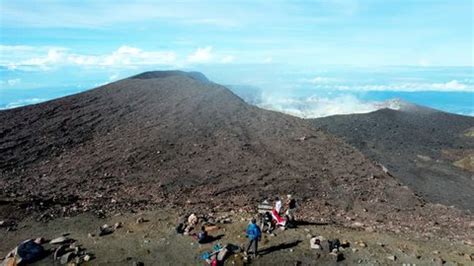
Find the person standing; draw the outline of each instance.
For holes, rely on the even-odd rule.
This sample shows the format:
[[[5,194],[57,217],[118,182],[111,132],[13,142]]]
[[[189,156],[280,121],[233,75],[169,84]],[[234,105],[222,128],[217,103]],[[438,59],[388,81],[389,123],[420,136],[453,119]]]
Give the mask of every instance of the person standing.
[[[276,196],[275,200],[275,204],[273,209],[272,210],[272,216],[275,221],[275,224],[284,230],[286,224],[286,220],[282,217],[282,202],[280,198]]]
[[[281,215],[282,203],[281,199],[278,197],[276,197],[275,200],[275,209],[278,214]]]
[[[286,207],[287,205],[286,213],[285,213],[289,220],[289,221],[293,222],[295,221],[295,217],[294,214],[296,210],[297,206],[296,201],[292,196],[292,195],[287,195]]]
[[[257,225],[256,220],[257,219],[253,218],[247,228],[246,233],[247,237],[249,238],[249,242],[246,249],[244,253],[247,257],[247,255],[251,247],[253,247],[253,256],[256,257],[258,253],[258,241],[260,241],[261,237],[261,230],[259,226]]]

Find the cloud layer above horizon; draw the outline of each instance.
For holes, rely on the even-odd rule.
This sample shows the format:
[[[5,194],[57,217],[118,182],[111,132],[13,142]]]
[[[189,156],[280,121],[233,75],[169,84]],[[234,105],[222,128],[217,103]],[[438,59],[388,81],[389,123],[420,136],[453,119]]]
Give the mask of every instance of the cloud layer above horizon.
[[[36,1],[0,1],[1,44],[19,56],[47,51],[50,56],[49,60],[56,60],[55,53],[71,53],[68,59],[89,66],[94,64],[121,63],[120,59],[106,62],[94,57],[121,57],[123,53],[136,56],[133,63],[148,64],[219,63],[287,63],[304,66],[312,66],[325,64],[375,66],[392,65],[433,66],[473,66],[472,13],[473,3],[469,0],[461,0],[454,2],[447,0],[413,1],[396,0],[390,1],[366,0],[264,1],[255,0],[227,1],[208,0],[204,1],[103,1],[65,1],[58,0]]]
[[[462,106],[462,99],[450,96],[450,92],[468,93],[468,100],[474,93],[472,19],[473,2],[469,0],[450,1],[446,0],[416,1],[395,0],[391,1],[363,0],[265,1],[254,0],[228,1],[209,0],[205,1],[131,1],[86,0],[0,1],[0,108],[32,103],[77,92],[147,70],[178,69],[201,71],[217,82],[224,84],[240,84],[261,87],[272,102],[267,102],[267,106],[289,106],[285,102],[297,101],[302,105],[348,113],[350,109],[371,109],[361,95],[383,92],[396,97],[392,92],[444,92],[446,101],[453,100],[453,104],[445,109],[464,114],[470,110],[456,110],[456,101]],[[345,101],[339,108],[330,107]]]

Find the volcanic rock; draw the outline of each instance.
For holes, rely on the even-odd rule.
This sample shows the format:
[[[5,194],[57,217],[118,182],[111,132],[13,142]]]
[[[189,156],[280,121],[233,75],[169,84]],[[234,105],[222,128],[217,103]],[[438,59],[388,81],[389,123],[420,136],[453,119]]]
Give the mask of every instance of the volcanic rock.
[[[315,212],[338,213],[330,218],[341,221],[347,216],[356,217],[364,224],[380,215],[381,222],[392,221],[402,226],[432,230],[419,225],[440,217],[446,217],[440,228],[465,232],[466,223],[463,216],[452,209],[427,206],[420,209],[425,202],[409,188],[401,186],[396,178],[387,174],[363,154],[342,140],[313,126],[309,121],[248,105],[226,88],[210,81],[203,74],[175,71],[154,71],[121,80],[81,93],[34,105],[0,111],[0,185],[0,217],[35,215],[43,220],[91,211],[101,218],[111,213],[159,208],[164,206],[184,208],[188,211],[204,212],[226,210],[240,210],[251,211],[261,200],[281,194],[291,194],[300,200],[299,219],[310,221],[315,220]],[[363,213],[363,217],[354,215],[355,211]],[[399,230],[393,226],[387,226],[388,230]],[[459,236],[471,239],[468,234]]]
[[[407,102],[399,101],[397,110],[388,108],[364,114],[338,115],[310,120],[314,126],[325,130],[340,137],[357,148],[371,159],[378,162],[384,172],[395,175],[401,182],[430,201],[447,205],[454,205],[460,208],[474,211],[474,183],[471,178],[473,173],[466,165],[473,162],[470,158],[474,158],[474,143],[472,135],[467,133],[474,128],[474,117],[452,114],[425,107],[412,104]]]

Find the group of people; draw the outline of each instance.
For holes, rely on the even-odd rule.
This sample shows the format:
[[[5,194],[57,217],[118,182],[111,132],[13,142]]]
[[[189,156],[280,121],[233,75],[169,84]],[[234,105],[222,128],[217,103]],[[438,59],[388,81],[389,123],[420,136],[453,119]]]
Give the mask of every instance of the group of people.
[[[216,228],[216,226],[208,224],[204,219],[197,216],[196,213],[192,213],[188,216],[181,216],[175,229],[176,233],[190,236],[194,238],[199,244],[205,244],[213,242],[217,238],[213,236],[209,235],[208,231],[212,230],[213,227]],[[229,244],[222,246],[219,244],[214,244],[212,252],[206,252],[200,257],[203,259],[209,264],[213,266],[223,265],[223,263],[229,254],[235,250],[234,246]]]
[[[276,197],[273,205],[268,205],[268,201],[264,201],[263,205],[258,205],[263,209],[259,209],[259,213],[261,214],[261,225],[264,231],[271,233],[277,226],[283,229],[295,227],[295,213],[297,206],[296,201],[291,195],[287,195],[287,198],[284,205],[280,197]]]
[[[272,211],[272,215],[275,220],[277,223],[277,225],[281,225],[284,229],[290,223],[294,223],[295,221],[295,212],[297,207],[296,204],[296,200],[291,196],[293,195],[287,195],[287,199],[284,206],[283,207],[282,202],[280,198],[278,197],[275,198],[275,206]]]
[[[261,218],[261,225],[265,232],[271,233],[277,226],[283,229],[295,227],[295,212],[297,208],[296,200],[291,195],[287,195],[287,198],[284,205],[280,197],[276,197],[273,205],[271,210],[262,212],[259,210],[262,215]],[[261,227],[257,225],[257,220],[253,218],[248,226],[246,233],[249,240],[248,244],[244,250],[246,256],[252,248],[254,258],[258,253],[258,241],[260,241],[262,233]],[[263,206],[269,202],[266,201],[265,200]]]
[[[266,200],[263,204],[266,208],[264,212],[259,211],[261,215],[261,226],[257,225],[257,218],[252,218],[246,230],[246,235],[248,239],[248,243],[244,248],[244,254],[246,258],[250,252],[255,258],[258,254],[258,243],[261,239],[262,235],[262,227],[267,232],[271,233],[275,228],[279,227],[283,229],[294,227],[295,223],[295,212],[297,208],[296,200],[291,195],[287,195],[286,200],[284,204],[280,197],[276,197],[274,202],[271,206]],[[194,213],[186,217],[181,217],[176,228],[176,233],[193,236],[200,244],[209,243],[215,238],[210,237],[204,225],[200,228],[201,230],[197,233],[193,232],[199,224],[199,220],[196,214]],[[218,247],[212,253],[206,254],[205,259],[208,263],[212,265],[223,261],[228,253],[228,248]]]
[[[178,223],[176,227],[176,231],[178,234],[182,234],[187,235],[197,226],[198,222],[198,218],[196,214],[195,213],[191,213],[190,215],[186,217],[187,216],[180,217]]]
[[[200,228],[200,231],[196,232],[191,232],[198,226],[199,220],[196,214],[192,212],[187,218],[186,220],[186,217],[181,217],[176,227],[176,231],[178,234],[189,235],[193,237],[197,240],[198,243],[203,244],[210,242],[212,238],[208,233],[206,228],[203,224]]]

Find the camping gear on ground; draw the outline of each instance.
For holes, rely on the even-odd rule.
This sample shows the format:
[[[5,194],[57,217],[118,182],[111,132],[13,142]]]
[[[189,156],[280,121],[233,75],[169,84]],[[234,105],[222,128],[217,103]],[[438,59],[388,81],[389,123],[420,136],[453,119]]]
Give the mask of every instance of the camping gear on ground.
[[[271,211],[273,208],[271,204],[267,201],[266,200],[261,204],[259,204],[257,209],[259,214],[263,214],[267,212],[271,212]]]
[[[341,245],[340,246],[340,242],[339,239],[336,239],[332,240],[328,240],[329,247],[329,251],[332,252],[335,250],[337,252],[339,249]]]
[[[183,223],[179,223],[176,227],[175,229],[177,234],[183,234],[185,230],[183,229],[185,229],[185,225]]]
[[[343,253],[339,251],[339,249],[341,246],[339,239],[335,239],[333,240],[328,240],[329,251],[331,255],[335,256],[337,262],[341,261],[345,259]]]
[[[313,249],[318,249],[318,250],[322,249],[321,243],[321,239],[317,237],[312,237],[310,240],[310,248]]]
[[[40,259],[45,255],[45,251],[42,245],[38,243],[37,244],[34,240],[30,239],[23,242],[19,245],[17,251],[17,256],[21,258],[23,263],[32,263]]]
[[[204,252],[201,256],[202,259],[212,266],[223,265],[223,263],[227,257],[229,253],[229,252],[233,252],[233,249],[234,245],[227,244],[227,245],[223,247],[218,243],[213,246],[212,251],[213,252]]]
[[[219,226],[213,225],[205,225],[204,227],[207,232],[219,230]]]
[[[202,255],[201,253],[201,259],[207,260],[210,259],[211,255],[211,253],[210,253],[206,251],[206,253],[205,251]]]
[[[223,247],[218,243],[216,243],[213,247],[213,251],[220,251]]]

